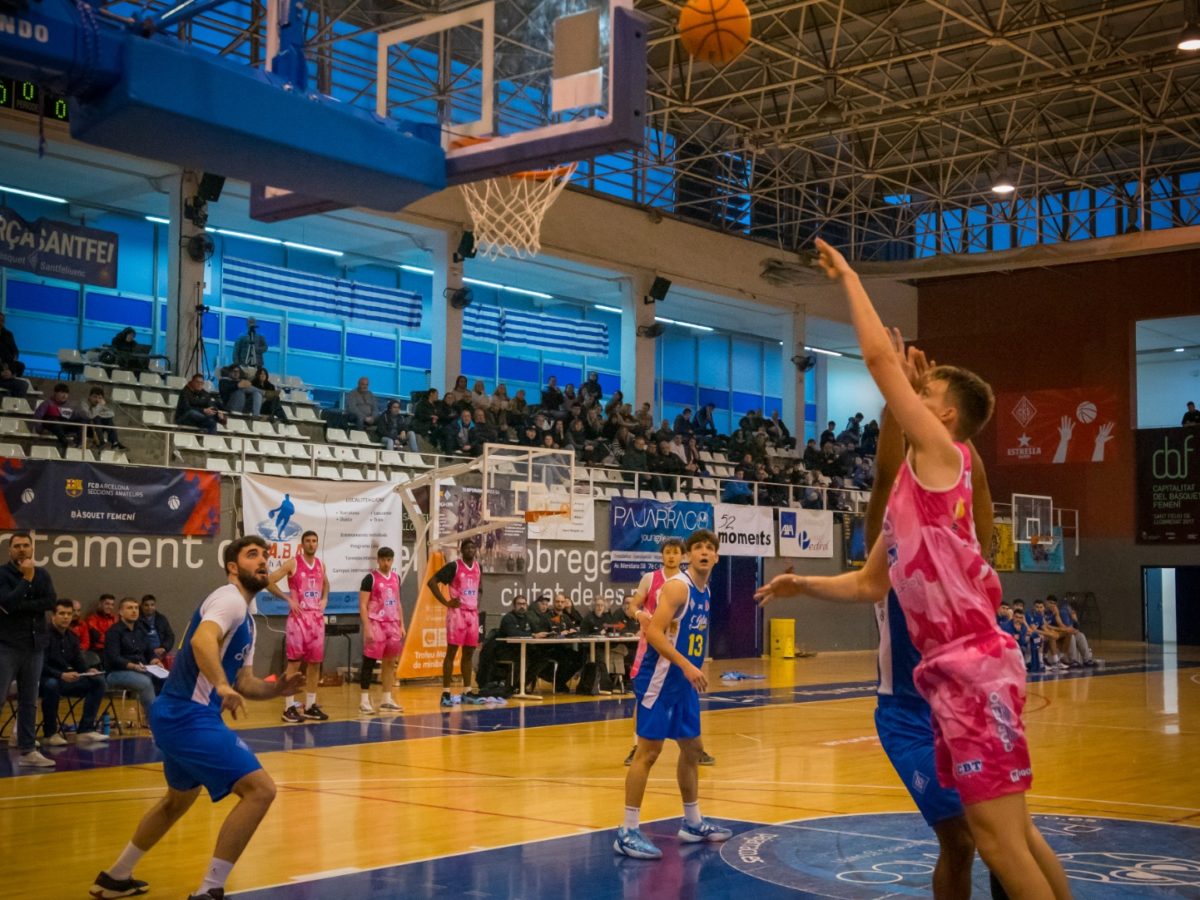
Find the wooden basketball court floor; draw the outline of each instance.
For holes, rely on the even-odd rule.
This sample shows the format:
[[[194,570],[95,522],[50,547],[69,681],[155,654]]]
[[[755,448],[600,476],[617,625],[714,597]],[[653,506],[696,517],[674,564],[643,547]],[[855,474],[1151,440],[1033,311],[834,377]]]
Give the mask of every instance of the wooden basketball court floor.
[[[356,685],[321,690],[330,723],[284,727],[278,702],[260,703],[237,727],[279,785],[278,799],[229,881],[233,897],[271,900],[465,896],[516,898],[828,897],[863,898],[926,896],[936,847],[874,737],[874,653],[829,653],[798,661],[709,661],[710,692],[703,701],[704,737],[717,765],[701,769],[701,811],[728,822],[737,833],[727,845],[680,845],[674,837],[680,808],[674,777],[675,750],[668,747],[653,773],[642,816],[666,857],[658,863],[617,858],[611,851],[612,830],[622,817],[624,758],[632,743],[631,697],[570,698],[440,710],[436,685],[401,689],[404,716],[358,718]],[[1200,897],[1200,649],[1165,653],[1136,644],[1101,648],[1105,668],[1031,679],[1026,717],[1036,779],[1029,798],[1039,824],[1065,859],[1077,897]],[[0,812],[5,898],[85,898],[92,879],[126,843],[137,820],[164,788],[153,745],[144,733],[92,751],[72,746],[54,752],[59,769],[34,775],[16,769],[13,753],[1,761]],[[183,821],[140,865],[136,874],[152,884],[148,898],[185,897],[197,886],[232,798],[214,806],[203,794]],[[721,681],[727,670],[766,676],[761,680]],[[987,896],[986,876],[977,862],[976,896]]]

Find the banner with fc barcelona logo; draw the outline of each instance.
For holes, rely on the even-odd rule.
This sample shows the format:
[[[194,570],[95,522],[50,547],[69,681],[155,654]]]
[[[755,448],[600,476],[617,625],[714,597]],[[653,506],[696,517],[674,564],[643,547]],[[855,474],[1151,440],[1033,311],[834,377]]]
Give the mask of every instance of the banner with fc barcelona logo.
[[[0,459],[0,528],[69,532],[99,532],[109,534],[180,534],[192,536],[217,535],[220,523],[220,479],[217,473],[195,470],[108,465],[74,462]]]

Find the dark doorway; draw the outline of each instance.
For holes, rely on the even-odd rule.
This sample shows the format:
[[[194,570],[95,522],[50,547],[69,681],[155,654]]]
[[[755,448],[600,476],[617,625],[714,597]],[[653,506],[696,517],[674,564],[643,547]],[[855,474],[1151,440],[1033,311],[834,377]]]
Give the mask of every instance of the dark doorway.
[[[760,582],[761,560],[751,557],[721,557],[711,577],[712,593],[710,631],[711,637],[711,658],[720,659],[760,657],[762,653],[762,614],[752,596]]]
[[[1173,643],[1200,647],[1200,566],[1181,566],[1177,567],[1143,567],[1143,582],[1146,641],[1153,644]]]

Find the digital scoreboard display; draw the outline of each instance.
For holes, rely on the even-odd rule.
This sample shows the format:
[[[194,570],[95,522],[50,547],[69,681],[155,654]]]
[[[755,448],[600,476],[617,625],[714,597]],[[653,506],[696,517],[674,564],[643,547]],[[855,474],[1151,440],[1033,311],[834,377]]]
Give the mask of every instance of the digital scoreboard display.
[[[68,103],[66,97],[46,91],[33,82],[0,77],[0,108],[8,109],[65,122],[69,120],[68,113]]]

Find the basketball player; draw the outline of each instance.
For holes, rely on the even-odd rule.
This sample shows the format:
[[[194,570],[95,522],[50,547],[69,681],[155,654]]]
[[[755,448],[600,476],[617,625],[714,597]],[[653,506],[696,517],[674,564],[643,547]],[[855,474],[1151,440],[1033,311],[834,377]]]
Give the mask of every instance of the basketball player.
[[[133,836],[113,865],[100,872],[90,890],[92,897],[106,900],[146,893],[148,884],[132,877],[136,864],[192,806],[203,785],[216,803],[232,792],[240,799],[220,828],[213,857],[202,883],[189,900],[222,900],[228,875],[267,812],[275,796],[275,784],[248,747],[221,719],[226,710],[235,718],[245,707],[245,699],[269,699],[296,688],[302,677],[296,672],[272,685],[252,675],[255,627],[248,610],[249,603],[268,583],[268,544],[258,536],[245,536],[229,544],[222,555],[228,583],[210,593],[194,613],[164,688],[150,710],[150,725],[156,745],[163,755],[167,793],[142,819]]]
[[[397,660],[403,648],[405,631],[400,603],[400,587],[398,573],[393,570],[394,550],[382,546],[377,553],[378,570],[365,576],[360,586],[359,599],[360,615],[363,631],[363,658],[360,677],[361,698],[360,713],[366,715],[374,714],[369,692],[376,660],[382,660],[382,693],[379,711],[386,713],[399,713],[403,711],[392,696]]]
[[[316,556],[319,540],[316,531],[308,530],[301,537],[301,555],[286,560],[270,577],[267,590],[288,603],[289,611],[286,627],[285,649],[287,661],[285,673],[289,677],[305,666],[306,702],[302,705],[297,703],[294,695],[286,696],[282,721],[289,723],[299,723],[307,720],[326,721],[329,717],[317,704],[317,691],[325,646],[325,627],[324,612],[328,604],[329,583],[323,562]],[[286,577],[290,593],[285,595],[276,584]]]
[[[645,627],[650,620],[656,607],[659,593],[665,582],[679,573],[684,549],[684,542],[677,538],[669,538],[661,545],[660,552],[663,564],[658,570],[644,574],[628,603],[629,614],[638,620],[642,630],[630,672],[630,681],[635,680],[647,647]],[[699,764],[709,766],[716,764],[714,758],[701,749]],[[635,743],[624,761],[625,766],[631,765],[636,751],[636,720],[635,716]]]
[[[662,853],[639,829],[640,809],[650,771],[666,739],[674,739],[679,745],[677,776],[685,816],[677,835],[683,842],[720,842],[730,839],[732,832],[701,817],[698,802],[698,766],[701,750],[699,692],[707,689],[707,680],[702,671],[709,635],[710,592],[707,581],[718,558],[719,538],[713,532],[702,529],[692,533],[686,540],[689,569],[672,577],[660,590],[656,609],[646,628],[647,649],[634,682],[638,744],[626,778],[624,824],[618,829],[613,849],[618,854],[640,859],[661,859]]]
[[[881,535],[862,570],[835,577],[779,576],[758,592],[763,601],[795,592],[835,600],[857,596],[882,601],[891,582],[908,623],[909,634],[922,659],[914,671],[914,684],[932,708],[939,782],[958,789],[972,835],[982,857],[1010,895],[1025,898],[1068,898],[1070,893],[1062,867],[1030,819],[1024,798],[1033,778],[1020,714],[1025,702],[1024,665],[1014,640],[997,627],[995,616],[1001,597],[999,579],[982,557],[972,518],[971,457],[965,443],[991,418],[993,399],[990,387],[971,372],[943,365],[929,371],[918,392],[912,387],[898,336],[889,337],[859,280],[840,253],[818,239],[819,263],[829,277],[844,286],[865,363],[908,441],[909,449],[889,498]]]
[[[455,657],[461,647],[461,672],[463,683],[463,703],[484,702],[472,689],[473,655],[479,639],[478,605],[481,585],[481,569],[476,561],[477,545],[474,539],[466,538],[460,544],[460,559],[445,565],[429,579],[427,586],[439,603],[446,607],[447,652],[443,664],[443,690],[440,705],[444,707],[454,706],[454,701],[450,693]],[[442,585],[448,586],[449,600],[442,592]]]

